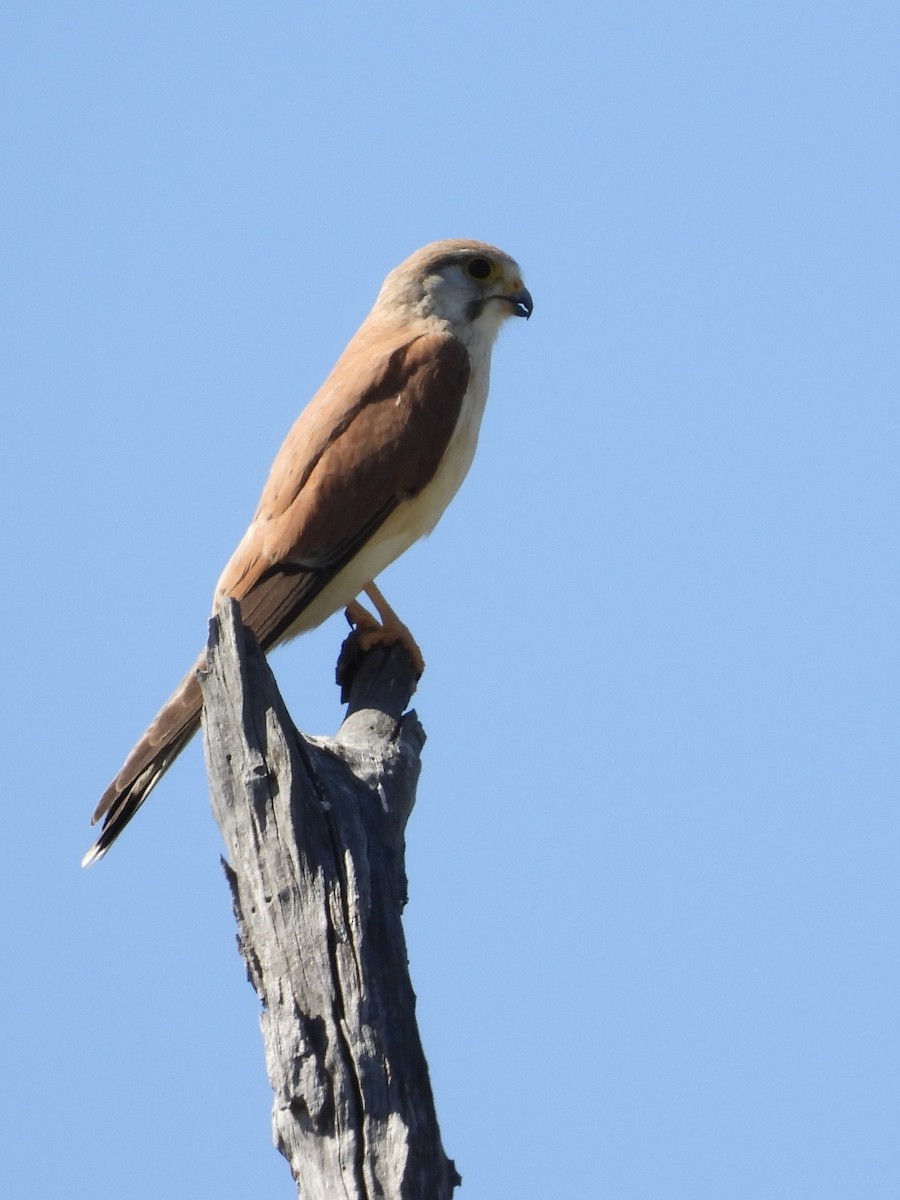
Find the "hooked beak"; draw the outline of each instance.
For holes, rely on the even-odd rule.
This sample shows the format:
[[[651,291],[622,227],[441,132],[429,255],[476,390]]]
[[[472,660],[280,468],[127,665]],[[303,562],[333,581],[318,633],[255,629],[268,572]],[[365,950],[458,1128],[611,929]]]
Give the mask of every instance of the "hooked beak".
[[[524,286],[512,292],[505,294],[502,298],[509,303],[512,309],[512,314],[519,317],[530,318],[533,311],[533,301],[530,292]]]

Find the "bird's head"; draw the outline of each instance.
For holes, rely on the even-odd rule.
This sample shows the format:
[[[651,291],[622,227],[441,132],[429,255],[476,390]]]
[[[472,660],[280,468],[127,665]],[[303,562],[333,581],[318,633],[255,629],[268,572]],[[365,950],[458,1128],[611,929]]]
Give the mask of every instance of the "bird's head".
[[[506,318],[512,316],[530,317],[533,307],[531,295],[524,286],[520,268],[512,258],[492,245],[467,239],[451,239],[432,243],[413,254],[386,277],[374,309],[380,316],[389,319],[395,316],[403,321],[418,318],[440,326],[467,343],[475,332],[493,338]]]

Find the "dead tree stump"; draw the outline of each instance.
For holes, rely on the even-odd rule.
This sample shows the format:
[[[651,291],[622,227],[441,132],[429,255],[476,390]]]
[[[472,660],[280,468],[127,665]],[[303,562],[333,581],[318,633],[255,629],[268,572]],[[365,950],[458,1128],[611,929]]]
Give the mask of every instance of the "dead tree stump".
[[[402,648],[377,648],[363,656],[349,685],[349,710],[336,739],[305,736],[291,722],[266,659],[241,621],[238,604],[227,599],[211,624],[207,669],[202,677],[205,750],[215,816],[225,840],[229,862],[224,863],[232,893],[242,956],[262,1005],[261,1022],[268,1073],[274,1091],[273,1124],[275,1143],[289,1161],[302,1200],[446,1200],[460,1179],[442,1147],[426,1062],[418,1033],[401,916],[406,899],[404,827],[414,804],[424,733],[414,712],[404,713],[415,686],[411,665]]]

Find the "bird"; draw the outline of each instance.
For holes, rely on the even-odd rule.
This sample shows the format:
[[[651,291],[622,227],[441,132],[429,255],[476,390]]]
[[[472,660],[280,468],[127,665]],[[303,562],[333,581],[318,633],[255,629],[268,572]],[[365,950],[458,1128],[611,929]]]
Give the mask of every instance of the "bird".
[[[415,542],[432,531],[472,464],[488,393],[492,347],[507,317],[531,318],[533,302],[516,261],[496,247],[480,241],[455,238],[434,242],[415,252],[387,275],[373,306],[323,384],[297,418],[275,458],[250,525],[224,569],[214,592],[213,613],[225,596],[239,601],[243,620],[266,651],[320,624],[342,608],[365,641],[403,642],[419,676],[425,664],[418,646],[376,585],[375,577]],[[86,868],[102,858],[174,760],[199,729],[202,700],[197,674],[205,667],[205,650],[155,717],[101,797],[91,823],[103,822],[99,835],[81,862]],[[365,592],[377,611],[377,619],[357,600]]]

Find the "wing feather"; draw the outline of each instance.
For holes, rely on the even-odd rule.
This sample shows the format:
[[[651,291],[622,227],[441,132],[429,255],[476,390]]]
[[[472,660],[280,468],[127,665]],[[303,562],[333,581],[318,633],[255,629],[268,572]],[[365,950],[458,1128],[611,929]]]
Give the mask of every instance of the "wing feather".
[[[414,497],[433,479],[456,427],[469,378],[469,353],[455,337],[430,334],[399,339],[395,333],[386,346],[375,349],[366,338],[350,346],[322,390],[297,421],[275,461],[252,524],[220,580],[215,598],[230,594],[241,602],[243,618],[266,648],[274,643],[366,542],[401,502]],[[358,359],[375,366],[364,381]]]

